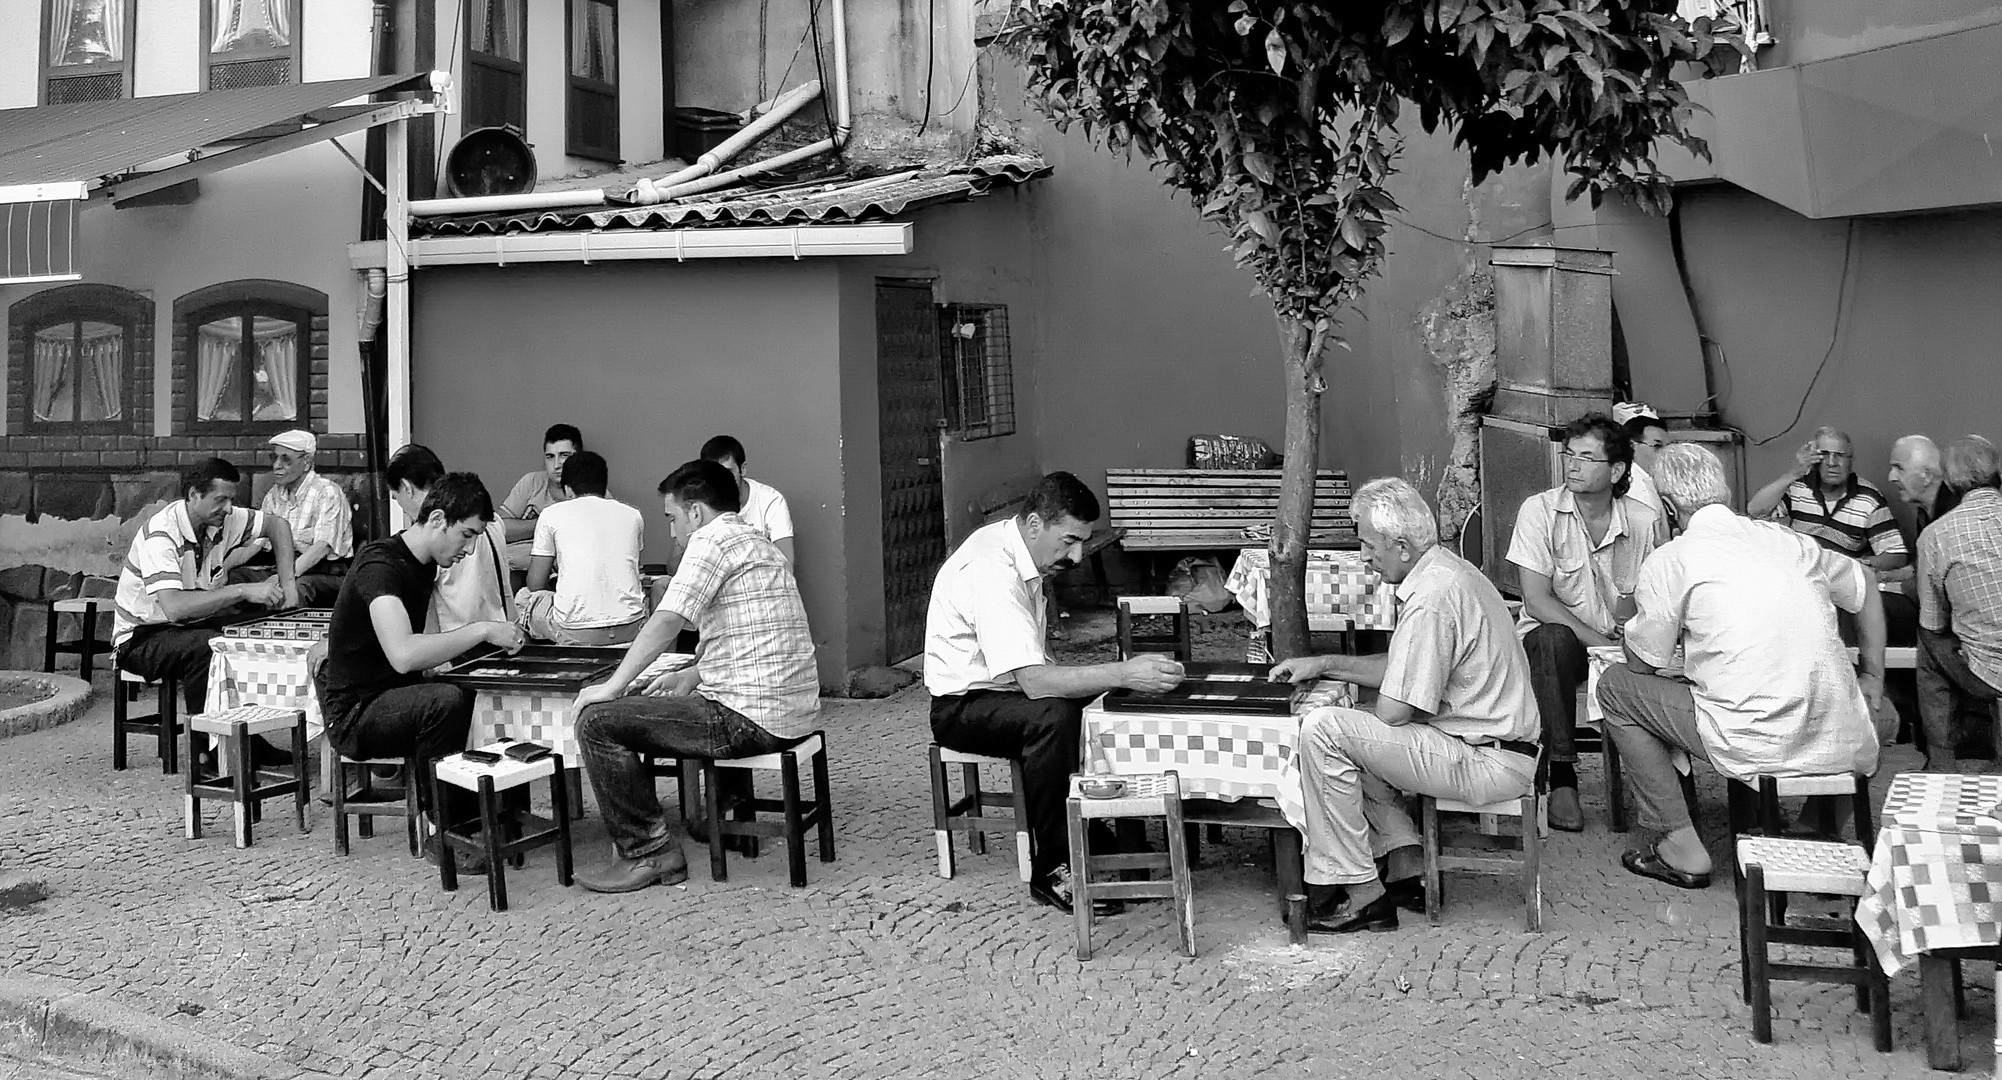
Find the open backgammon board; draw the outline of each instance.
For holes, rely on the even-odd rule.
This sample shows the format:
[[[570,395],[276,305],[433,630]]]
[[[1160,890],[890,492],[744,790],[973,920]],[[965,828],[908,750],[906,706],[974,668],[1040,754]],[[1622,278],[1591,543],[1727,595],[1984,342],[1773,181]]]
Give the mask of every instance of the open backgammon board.
[[[1121,688],[1106,693],[1103,706],[1109,711],[1244,714],[1283,716],[1291,714],[1295,694],[1300,688],[1293,684],[1268,681],[1269,666],[1221,662],[1198,662],[1185,664],[1186,679],[1174,689],[1162,694],[1146,694]]]
[[[441,671],[440,677],[475,689],[573,695],[583,687],[608,677],[623,657],[624,646],[602,647],[530,645],[511,656],[499,651],[459,659]]]
[[[320,608],[294,608],[223,627],[222,634],[231,637],[265,639],[318,640],[327,636],[330,627],[332,610]]]

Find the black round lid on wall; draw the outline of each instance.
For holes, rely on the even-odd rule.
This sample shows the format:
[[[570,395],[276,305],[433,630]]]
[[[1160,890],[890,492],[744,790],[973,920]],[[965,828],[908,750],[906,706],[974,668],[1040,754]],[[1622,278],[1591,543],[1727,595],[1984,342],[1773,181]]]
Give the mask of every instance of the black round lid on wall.
[[[521,194],[532,191],[537,175],[536,159],[531,148],[513,126],[476,128],[462,136],[448,153],[445,164],[445,179],[452,196],[463,197]]]

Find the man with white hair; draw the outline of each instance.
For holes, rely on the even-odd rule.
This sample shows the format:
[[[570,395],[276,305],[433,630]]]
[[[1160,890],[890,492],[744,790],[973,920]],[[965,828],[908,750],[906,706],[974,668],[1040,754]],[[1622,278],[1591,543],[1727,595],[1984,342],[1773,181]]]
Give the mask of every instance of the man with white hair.
[[[1914,523],[1907,548],[1916,552],[1918,540],[1930,524],[1938,520],[1959,504],[1959,493],[1944,482],[1943,458],[1937,444],[1925,435],[1913,434],[1898,439],[1891,448],[1888,478],[1899,499],[1914,508]],[[1915,579],[1916,567],[1909,565],[1897,569],[1881,572],[1879,576],[1882,582],[1910,582]],[[1908,588],[1907,592],[1916,600],[1916,588]]]
[[[1708,888],[1712,866],[1681,793],[1673,756],[1678,749],[1708,761],[1726,778],[1754,783],[1757,776],[1874,774],[1879,750],[1871,712],[1881,696],[1884,665],[1884,620],[1874,575],[1867,566],[1774,523],[1749,520],[1728,509],[1729,490],[1719,461],[1700,445],[1676,444],[1664,448],[1655,459],[1655,481],[1684,524],[1682,535],[1657,549],[1643,566],[1623,640],[1626,664],[1608,668],[1598,685],[1607,731],[1622,759],[1639,826],[1659,835],[1651,845],[1624,853],[1622,863],[1630,872],[1689,889]],[[1836,631],[1834,609],[1858,613],[1862,674],[1858,676]],[[1675,666],[1680,646],[1685,682],[1657,673]]]
[[[1397,622],[1386,655],[1293,657],[1272,668],[1272,680],[1297,682],[1329,676],[1379,691],[1373,710],[1322,707],[1303,718],[1296,754],[1304,788],[1309,931],[1328,933],[1396,929],[1398,907],[1423,909],[1421,839],[1396,792],[1400,791],[1483,804],[1518,798],[1530,792],[1535,779],[1540,719],[1530,681],[1529,662],[1500,595],[1480,570],[1438,544],[1436,519],[1420,493],[1403,479],[1380,477],[1357,491],[1351,505],[1367,563],[1396,588]]]
[[[1992,702],[2002,695],[2002,457],[1992,442],[1975,435],[1951,442],[1944,456],[1945,482],[1960,493],[1960,503],[1920,536],[1918,579],[1920,607],[1918,690],[1921,718],[1927,740],[1927,771],[1954,771],[1954,721],[1968,701]],[[1995,751],[2002,761],[2002,746]]]
[[[310,607],[330,607],[337,596],[354,552],[350,502],[341,487],[316,471],[317,437],[308,430],[290,430],[268,439],[272,455],[272,483],[261,503],[262,513],[286,520],[297,548],[294,565],[300,604]],[[260,541],[256,547],[243,549],[238,555],[247,565],[230,564],[230,582],[255,583],[269,579],[275,571],[268,541]]]
[[[1823,546],[1859,560],[1878,572],[1898,568],[1909,562],[1909,553],[1882,492],[1855,473],[1853,440],[1839,429],[1823,426],[1797,452],[1792,468],[1748,498],[1746,512],[1753,519],[1770,518],[1813,538]]]

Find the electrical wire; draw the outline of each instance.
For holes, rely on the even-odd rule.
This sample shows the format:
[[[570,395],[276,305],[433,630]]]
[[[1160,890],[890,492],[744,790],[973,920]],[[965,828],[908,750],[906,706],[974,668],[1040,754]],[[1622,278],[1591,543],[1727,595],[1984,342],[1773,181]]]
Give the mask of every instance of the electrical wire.
[[[1763,446],[1789,434],[1799,425],[1812,394],[1833,355],[1839,342],[1847,305],[1850,271],[1857,227],[1855,218],[1850,218],[1847,232],[1830,341],[1803,394],[1792,419],[1786,427],[1771,435],[1754,441],[1752,445]]]
[[[925,90],[925,106],[917,136],[922,137],[927,129],[932,110],[932,87],[934,80],[937,55],[937,41],[935,24],[936,14],[936,0],[929,0],[927,23],[928,45],[927,80]]]
[[[1552,228],[1552,224],[1548,221],[1528,226],[1506,236],[1494,239],[1468,238],[1447,236],[1422,226],[1402,215],[1392,213],[1384,215],[1398,224],[1409,228],[1425,235],[1451,243],[1462,245],[1491,244],[1503,244],[1532,232]]]

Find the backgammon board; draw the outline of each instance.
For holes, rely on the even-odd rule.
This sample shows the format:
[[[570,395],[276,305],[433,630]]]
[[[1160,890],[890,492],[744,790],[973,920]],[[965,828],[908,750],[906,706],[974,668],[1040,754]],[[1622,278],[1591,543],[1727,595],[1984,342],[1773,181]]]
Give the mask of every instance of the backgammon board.
[[[1289,683],[1268,681],[1269,666],[1222,662],[1195,662],[1184,665],[1186,679],[1174,689],[1162,694],[1147,694],[1121,688],[1106,693],[1103,707],[1110,711],[1244,714],[1282,716],[1290,715],[1295,694],[1301,688]]]
[[[222,634],[231,637],[261,639],[282,639],[315,641],[325,638],[329,632],[332,610],[320,608],[294,608],[223,627]]]

